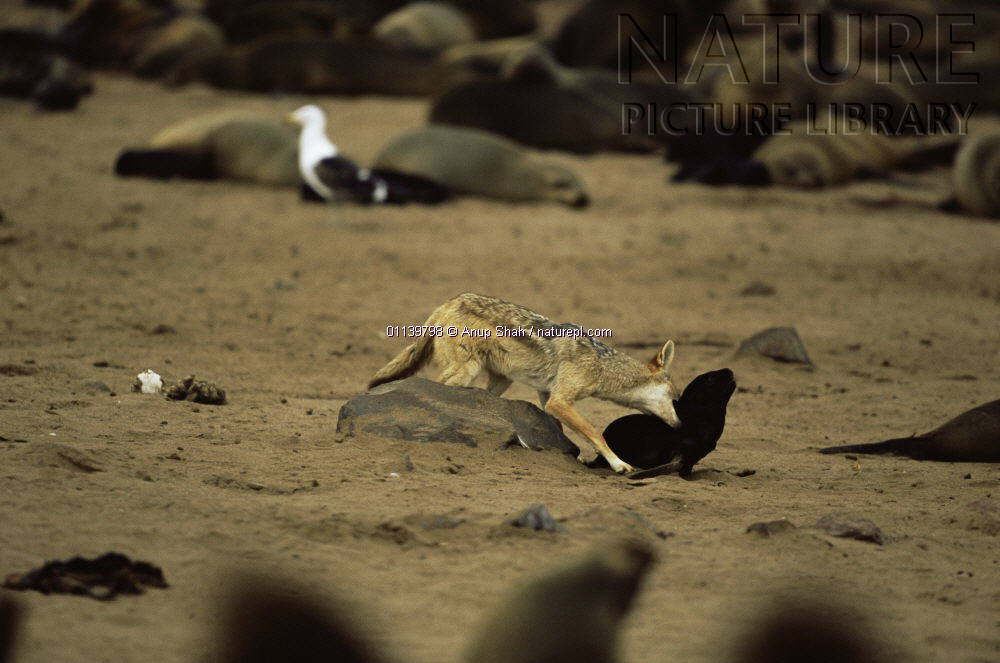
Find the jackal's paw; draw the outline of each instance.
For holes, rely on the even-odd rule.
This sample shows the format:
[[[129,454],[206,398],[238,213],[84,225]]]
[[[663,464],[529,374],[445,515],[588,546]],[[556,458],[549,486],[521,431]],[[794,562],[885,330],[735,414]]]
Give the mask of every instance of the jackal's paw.
[[[617,459],[616,458],[617,462],[612,462],[610,463],[613,470],[617,473],[622,474],[632,472],[636,469],[629,464]]]

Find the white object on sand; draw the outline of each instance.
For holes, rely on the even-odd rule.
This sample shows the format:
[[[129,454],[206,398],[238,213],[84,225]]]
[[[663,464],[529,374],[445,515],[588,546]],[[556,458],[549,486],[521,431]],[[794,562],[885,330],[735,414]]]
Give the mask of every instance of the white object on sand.
[[[147,370],[137,375],[137,380],[139,381],[141,393],[152,394],[160,393],[162,389],[163,385],[161,376],[151,370]]]

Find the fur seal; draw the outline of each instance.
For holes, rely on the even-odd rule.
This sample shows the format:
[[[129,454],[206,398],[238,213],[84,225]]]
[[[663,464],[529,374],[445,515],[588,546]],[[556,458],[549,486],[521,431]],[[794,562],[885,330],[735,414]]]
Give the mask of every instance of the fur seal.
[[[74,58],[91,67],[127,69],[144,76],[164,76],[177,67],[190,66],[197,62],[218,56],[224,49],[225,37],[216,25],[197,12],[182,11],[176,8],[171,0],[82,0],[74,8],[71,15],[57,35],[59,41]]]
[[[868,628],[858,625],[859,617],[850,609],[834,604],[822,603],[812,599],[775,601],[771,608],[761,611],[756,623],[740,639],[731,659],[735,663],[800,663],[807,661],[814,663],[886,663],[890,659],[885,653],[885,646],[871,635]]]
[[[671,464],[669,471],[677,471],[682,476],[689,476],[694,465],[715,449],[716,445],[724,430],[727,405],[737,386],[731,369],[721,369],[697,376],[687,386],[674,406],[681,423],[680,428],[672,428],[656,417],[643,414],[634,414],[621,417],[608,425],[603,434],[610,447],[618,457],[636,468],[647,469]],[[587,465],[591,467],[607,467],[607,462],[599,455],[596,460]]]
[[[115,171],[119,176],[140,176],[160,178],[181,177],[196,179],[230,179],[277,186],[299,186],[300,180],[297,158],[297,134],[293,127],[266,116],[236,112],[222,112],[192,118],[167,127],[153,138],[148,147],[123,151],[116,160]]]
[[[431,125],[402,134],[390,141],[375,159],[373,169],[423,178],[457,193],[482,196],[514,201],[557,201],[573,207],[583,207],[589,203],[582,181],[570,170],[562,166],[541,161],[513,142],[497,135],[474,129],[436,125]]]
[[[980,216],[1000,218],[1000,131],[995,130],[990,132],[969,136],[963,142],[956,155],[953,171],[953,186],[958,206],[969,213]]]
[[[326,135],[326,116],[320,108],[314,105],[306,105],[287,116],[289,120],[301,126],[298,145],[298,163],[303,182],[302,188],[303,198],[307,200],[330,201],[340,198],[346,198],[364,204],[400,204],[410,202],[437,203],[447,199],[449,194],[445,188],[421,178],[380,172],[362,168],[341,153]]]
[[[1000,463],[1000,400],[996,400],[966,411],[930,432],[912,437],[892,439],[879,443],[830,447],[819,450],[824,454],[848,453],[889,454],[908,457],[918,460],[930,460],[950,462],[983,462]]]
[[[738,184],[760,186],[771,184],[803,188],[819,188],[837,185],[867,177],[888,177],[891,171],[902,168],[925,168],[949,160],[957,147],[960,139],[953,135],[927,136],[890,136],[865,132],[853,134],[810,133],[805,122],[794,122],[788,125],[788,133],[769,136],[748,158],[713,162],[710,168],[702,168],[693,179],[708,184]]]
[[[228,43],[234,45],[245,44],[274,34],[287,33],[331,37],[344,27],[346,19],[340,3],[334,3],[327,0],[206,0],[203,7],[204,14],[222,30]]]
[[[432,1],[420,1],[410,3],[382,18],[373,28],[372,33],[382,41],[404,51],[420,53],[438,53],[450,47],[471,42],[476,39],[475,25],[470,17],[460,9],[449,3]]]
[[[43,110],[70,110],[76,107],[81,97],[91,93],[93,88],[89,75],[84,69],[71,60],[61,55],[58,43],[47,34],[39,31],[16,29],[1,29],[0,34],[0,95],[33,100]]]
[[[425,96],[435,94],[467,75],[467,71],[459,65],[444,63],[429,57],[419,57],[402,52],[371,37],[354,37],[344,40],[294,34],[277,34],[240,46],[231,47],[211,58],[202,58],[176,69],[170,80],[177,83],[201,81],[222,89],[239,89],[260,92],[294,92],[314,94],[379,94],[409,96]]]
[[[8,597],[0,596],[0,663],[7,663],[12,660],[12,654],[16,640],[21,613],[20,605]]]
[[[653,561],[653,552],[648,546],[635,542],[620,542],[548,572],[508,596],[485,622],[473,638],[462,659],[469,663],[579,663],[611,663],[617,660],[617,643],[620,624],[638,591],[640,583]]]
[[[575,71],[559,65],[543,46],[532,45],[509,52],[499,65],[501,77],[473,80],[451,88],[433,101],[429,120],[434,123],[476,128],[502,135],[522,144],[545,149],[557,149],[586,154],[602,150],[649,152],[662,146],[660,141],[641,132],[622,132],[621,118],[624,101],[640,102],[647,96],[665,97],[661,85],[652,90],[638,82],[630,84],[624,92],[614,73],[597,70]],[[658,103],[670,103],[662,99],[657,99]]]
[[[691,42],[700,39],[713,13],[721,10],[728,0],[709,0],[698,2],[687,0],[590,0],[581,4],[561,25],[553,43],[553,52],[560,62],[569,66],[595,66],[617,71],[620,64],[620,45],[619,16],[628,16],[655,44],[659,44],[658,38],[663,34],[664,16],[673,16],[677,27],[676,33],[667,37],[667,51],[664,55],[665,62],[658,65],[662,71],[672,70]],[[658,75],[648,70],[642,55],[634,58],[635,69],[632,73],[641,77],[651,75],[652,80],[659,81]]]
[[[330,661],[345,663],[379,663],[386,660],[360,630],[362,621],[338,605],[330,605],[305,588],[285,581],[251,576],[239,577],[224,606],[222,627],[215,655],[210,659],[222,663],[322,663]]]

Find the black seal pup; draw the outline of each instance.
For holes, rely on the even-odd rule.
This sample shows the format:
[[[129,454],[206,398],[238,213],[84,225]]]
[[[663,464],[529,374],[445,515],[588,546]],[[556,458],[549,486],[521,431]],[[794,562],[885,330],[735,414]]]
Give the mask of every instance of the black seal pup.
[[[1000,400],[996,400],[966,411],[935,429],[927,433],[906,438],[891,439],[880,443],[838,446],[821,449],[820,453],[826,454],[847,453],[888,454],[904,456],[918,460],[930,460],[950,462],[1000,462]]]
[[[678,471],[681,476],[689,476],[694,465],[715,449],[724,429],[727,405],[736,388],[733,372],[728,368],[700,374],[690,382],[674,405],[681,424],[679,428],[672,428],[657,418],[644,414],[627,415],[612,422],[604,431],[604,437],[615,454],[633,467],[647,469],[670,465],[669,471]],[[608,466],[601,456],[588,465],[595,468]]]

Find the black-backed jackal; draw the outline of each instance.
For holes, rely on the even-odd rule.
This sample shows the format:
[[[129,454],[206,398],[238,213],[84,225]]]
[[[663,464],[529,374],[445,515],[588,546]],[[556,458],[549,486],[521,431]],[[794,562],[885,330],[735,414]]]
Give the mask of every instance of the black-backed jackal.
[[[617,473],[634,469],[615,455],[601,435],[572,405],[575,401],[588,397],[600,398],[656,416],[675,428],[680,424],[672,402],[680,395],[667,374],[674,355],[674,342],[669,340],[648,363],[643,363],[587,335],[576,325],[554,322],[524,307],[483,295],[465,293],[449,300],[435,310],[424,324],[429,332],[407,347],[371,378],[367,388],[413,375],[432,357],[441,369],[439,381],[447,385],[468,386],[484,370],[489,374],[488,391],[499,396],[515,381],[531,386],[538,391],[541,407],[584,437]]]

